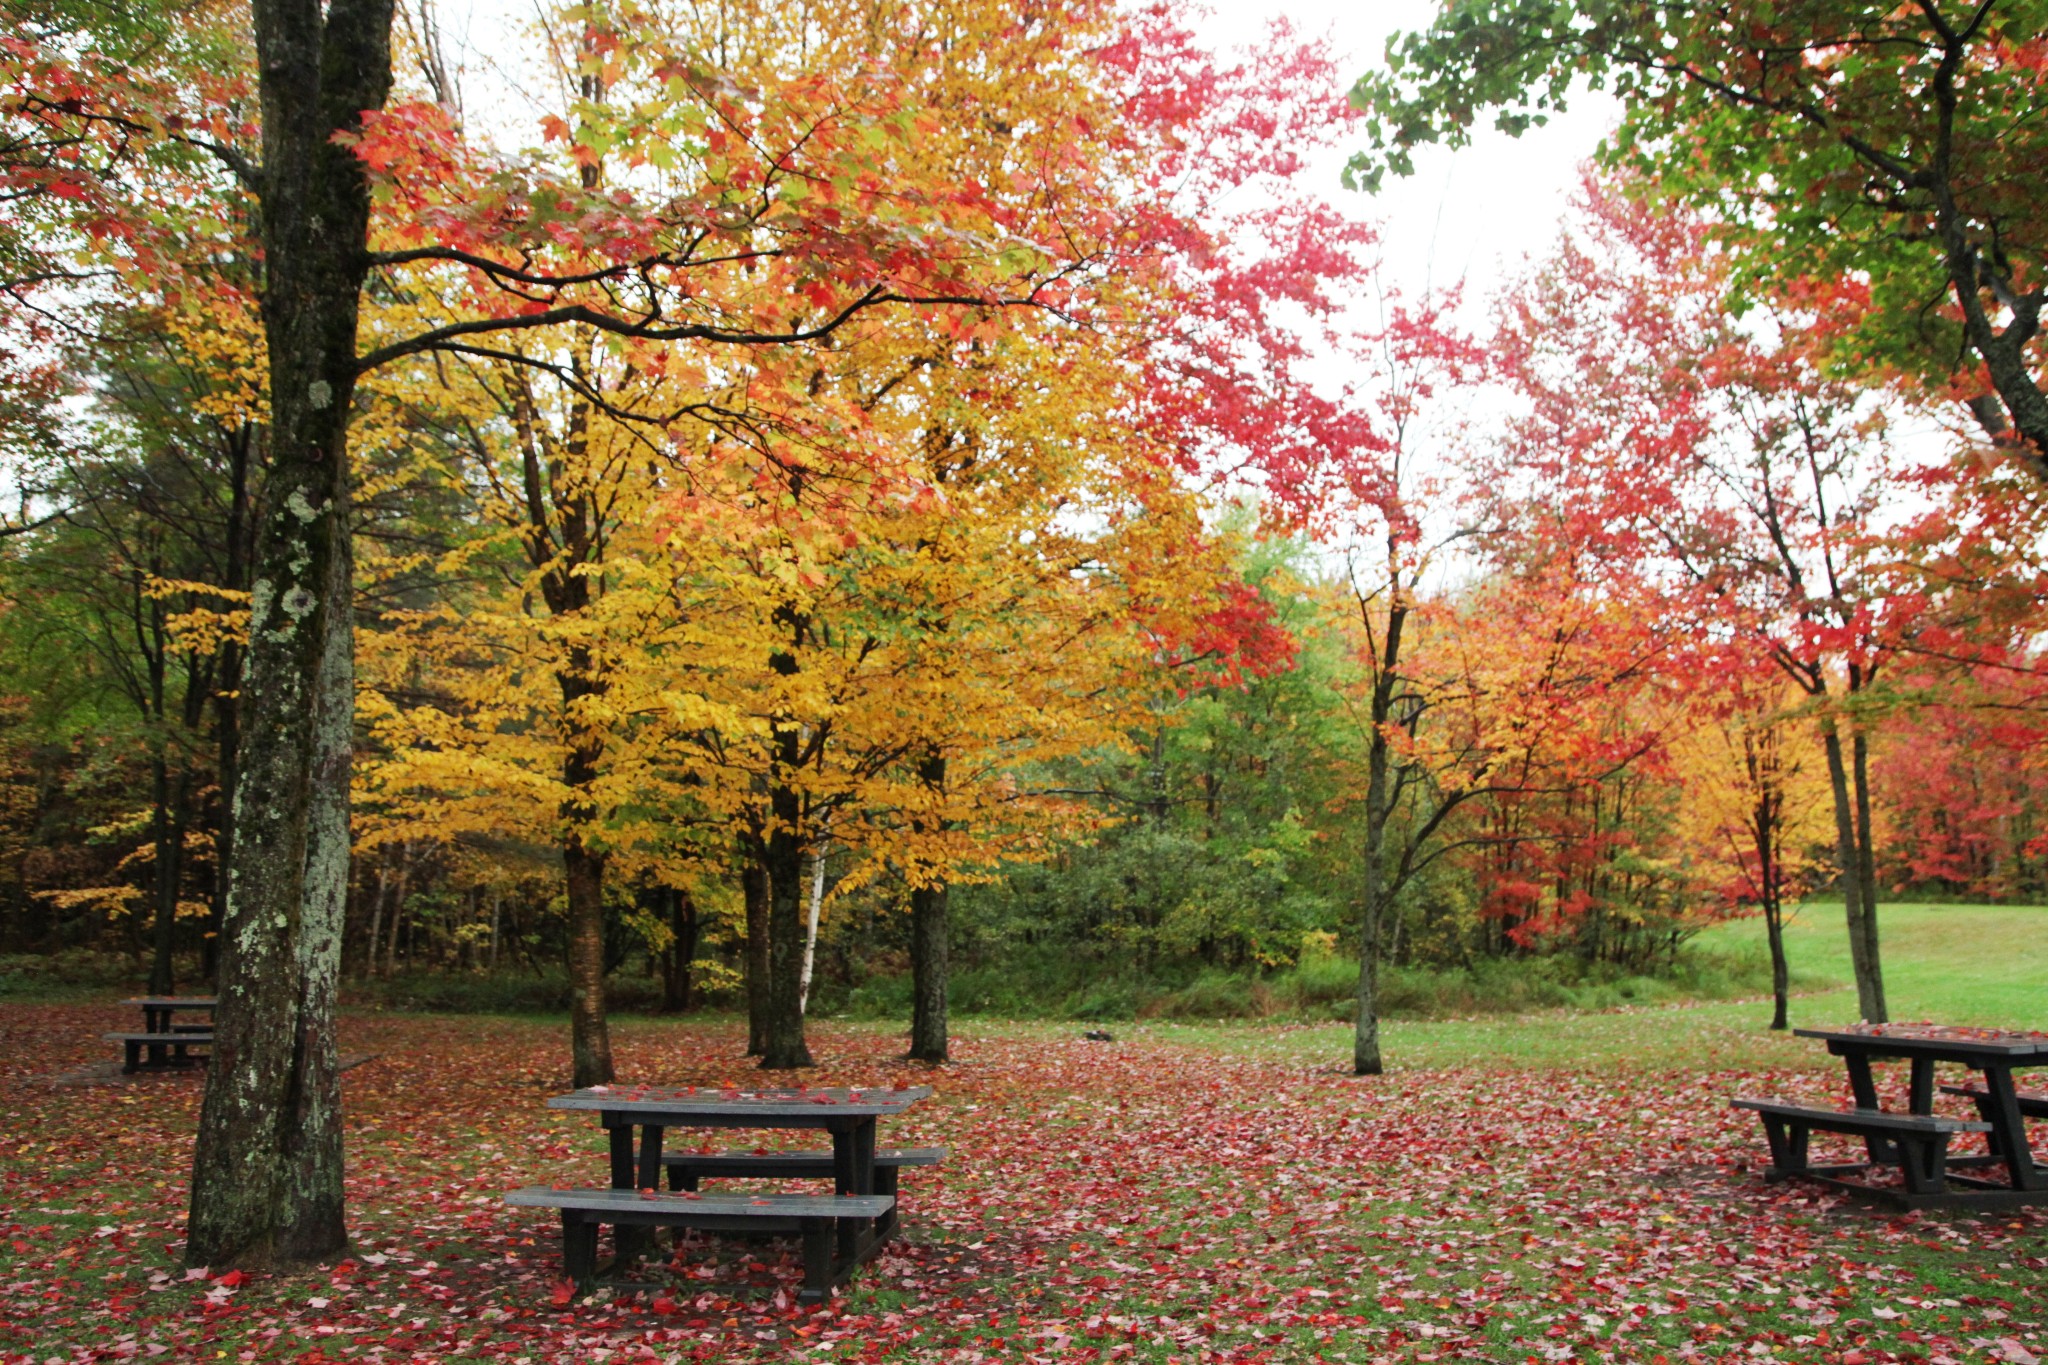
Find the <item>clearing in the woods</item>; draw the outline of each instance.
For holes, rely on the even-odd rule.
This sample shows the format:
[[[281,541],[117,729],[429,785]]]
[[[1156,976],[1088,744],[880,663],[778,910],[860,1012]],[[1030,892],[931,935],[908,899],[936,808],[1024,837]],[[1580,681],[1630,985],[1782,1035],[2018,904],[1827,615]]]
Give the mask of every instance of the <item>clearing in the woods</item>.
[[[568,1079],[560,1020],[359,1014],[344,1020],[344,1053],[375,1056],[346,1075],[353,1258],[313,1278],[199,1279],[178,1263],[197,1075],[58,1085],[51,1078],[104,1060],[100,1033],[126,1019],[115,1004],[0,1004],[0,1346],[7,1360],[252,1360],[1613,1361],[2008,1362],[2048,1358],[2048,1213],[1895,1216],[1754,1178],[1764,1150],[1754,1117],[1726,1108],[1737,1091],[1835,1100],[1841,1070],[1812,1043],[1762,1033],[1765,1005],[1740,1003],[1390,1026],[1394,1073],[1369,1081],[1344,1074],[1345,1032],[1334,1026],[1115,1026],[1113,1043],[1083,1040],[1079,1026],[969,1024],[944,1070],[904,1064],[895,1029],[821,1023],[813,1082],[936,1084],[939,1093],[881,1135],[886,1144],[948,1146],[946,1164],[904,1176],[906,1235],[819,1312],[790,1302],[800,1271],[784,1243],[691,1243],[657,1293],[566,1301],[554,1222],[500,1200],[515,1185],[603,1183],[604,1136],[590,1117],[542,1107]],[[2040,911],[1973,912],[1969,922],[1902,908],[1892,919],[1898,1013],[2025,1025],[2026,981],[2044,981]],[[737,1022],[618,1020],[623,1075],[674,1083],[748,1082]],[[1795,1023],[1842,1023],[1854,994],[1821,990],[1795,999]],[[1816,913],[1816,948],[1840,936]]]

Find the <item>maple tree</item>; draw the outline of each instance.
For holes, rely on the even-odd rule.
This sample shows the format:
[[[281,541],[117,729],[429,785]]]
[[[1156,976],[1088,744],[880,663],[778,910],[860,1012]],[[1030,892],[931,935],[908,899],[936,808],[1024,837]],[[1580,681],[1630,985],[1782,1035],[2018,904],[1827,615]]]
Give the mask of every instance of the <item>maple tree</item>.
[[[2044,97],[2041,37],[2048,15],[2035,0],[1922,0],[1905,6],[1835,0],[1651,8],[1618,0],[1456,0],[1427,29],[1390,40],[1388,68],[1361,77],[1352,96],[1369,114],[1370,146],[1352,161],[1352,180],[1372,187],[1387,170],[1408,174],[1418,144],[1464,145],[1484,111],[1515,135],[1564,107],[1577,81],[1614,91],[1625,111],[1610,154],[1654,175],[1662,189],[1716,215],[1750,279],[1778,286],[1809,279],[1842,286],[1833,302],[1846,354],[1866,372],[1912,371],[1953,392],[2039,476],[2048,476],[2048,396],[2041,379],[2042,266],[2048,228],[2030,185],[2048,151],[2037,130]],[[1963,347],[1976,362],[1956,372]]]
[[[1738,633],[1811,698],[1836,805],[1838,889],[1843,894],[1862,1008],[1875,1021],[1885,1013],[1876,921],[1875,839],[1868,782],[1873,699],[1880,671],[1924,611],[1925,597],[1890,573],[1879,520],[1885,495],[1903,477],[1883,436],[1883,416],[1865,392],[1823,374],[1799,313],[1788,300],[1766,336],[1734,323],[1720,308],[1725,261],[1707,250],[1702,221],[1598,188],[1590,189],[1582,241],[1567,243],[1518,300],[1515,321],[1505,330],[1504,359],[1532,407],[1503,448],[1493,487],[1525,490],[1511,498],[1526,535],[1571,545],[1616,569],[1616,591],[1649,594],[1711,629]]]
[[[261,0],[252,7],[255,71],[232,59],[182,87],[29,44],[12,50],[9,116],[30,133],[10,139],[9,180],[79,202],[78,233],[113,245],[116,263],[175,282],[179,234],[151,216],[160,194],[145,157],[94,164],[68,153],[54,169],[40,149],[89,147],[107,139],[202,147],[258,203],[269,393],[270,493],[255,573],[242,703],[245,733],[261,737],[240,755],[222,974],[217,1074],[236,1078],[213,1088],[195,1169],[191,1255],[202,1261],[323,1259],[344,1244],[330,1021],[347,866],[345,769],[352,707],[347,432],[357,376],[377,364],[488,332],[592,318],[616,331],[758,343],[829,331],[864,306],[916,296],[955,296],[968,285],[962,263],[948,256],[939,289],[924,289],[899,245],[886,268],[872,252],[745,254],[797,263],[799,281],[756,318],[665,326],[657,308],[634,315],[569,297],[536,311],[496,286],[601,292],[607,280],[668,278],[704,261],[692,251],[714,236],[728,243],[752,227],[737,220],[695,236],[679,254],[659,249],[645,231],[623,231],[622,203],[611,197],[581,240],[547,240],[575,258],[565,265],[533,256],[523,194],[485,206],[485,217],[441,224],[442,244],[371,258],[369,170],[391,171],[402,150],[461,151],[433,109],[402,108],[388,124],[377,119],[392,85],[389,2],[332,7]],[[368,272],[430,260],[453,263],[487,283],[492,310],[359,350],[356,321]],[[882,276],[808,322],[791,320],[784,300],[820,290],[832,272]],[[417,223],[429,219],[424,193],[385,199]],[[445,154],[425,166],[420,186],[447,188]],[[822,136],[799,143],[830,159],[834,141]],[[858,140],[836,154],[857,163],[864,153]],[[478,254],[504,241],[515,260]],[[597,203],[596,185],[585,176],[579,191]],[[187,120],[184,104],[212,105]],[[260,154],[235,148],[260,138]]]
[[[584,480],[590,443],[610,449],[608,491],[642,478],[638,497],[660,501],[667,556],[636,550],[628,574],[654,575],[640,601],[667,601],[690,629],[633,646],[669,696],[704,696],[697,713],[673,715],[667,740],[648,732],[649,755],[685,774],[686,800],[735,823],[758,874],[747,876],[750,1011],[767,1065],[802,1065],[798,908],[803,866],[834,821],[836,838],[890,848],[910,872],[928,966],[943,896],[940,871],[961,866],[988,823],[962,814],[1001,803],[998,753],[1012,762],[1059,729],[1085,741],[1100,684],[1078,686],[1061,666],[1080,640],[1140,619],[1155,642],[1231,668],[1239,629],[1258,623],[1242,602],[1189,607],[1202,536],[1145,442],[1095,431],[1096,415],[1135,402],[1130,373],[1090,330],[1127,346],[1163,313],[1141,268],[1148,257],[1189,246],[1179,222],[1146,199],[1110,218],[1079,216],[1061,187],[1088,158],[1018,171],[998,138],[945,139],[932,126],[921,131],[928,180],[986,186],[974,204],[1004,213],[1011,233],[1041,218],[1063,235],[1134,222],[1144,234],[1103,254],[1131,266],[1068,298],[1049,327],[992,307],[845,326],[828,343],[740,364],[713,362],[681,345],[698,334],[658,330],[666,350],[633,352],[623,372],[643,374],[633,398],[605,389],[600,359],[462,351],[472,359],[545,365],[586,408],[547,469],[554,496]],[[1019,102],[1031,92],[988,86],[987,66],[949,61],[920,72],[929,109]],[[1093,116],[1067,115],[1111,165],[1135,163],[1150,137],[1179,136],[1164,109],[1134,133],[1116,121],[1111,85]],[[582,616],[596,601],[566,602],[609,574],[559,535],[548,539],[555,616]],[[578,106],[580,119],[616,119],[648,54],[627,52]],[[609,695],[626,662],[566,662],[593,715],[633,714],[634,703]],[[583,531],[617,554],[627,512],[607,490]],[[760,55],[728,51],[733,71],[760,77],[782,58],[766,11]],[[671,425],[666,442],[647,443],[651,473],[631,471],[632,425],[659,417]],[[1055,523],[1085,506],[1123,528],[1107,539],[1078,537]],[[1065,30],[1027,26],[1003,37],[1044,55],[1073,45]],[[573,720],[590,738],[572,790],[597,783],[598,724]],[[586,944],[594,944],[600,894],[570,899]],[[926,990],[920,1049],[943,1053],[943,1029]],[[632,157],[606,132],[581,172]],[[538,494],[534,461],[505,488],[530,508]],[[595,1000],[602,972],[587,952],[574,989]],[[446,259],[433,251],[397,250],[390,259],[412,268]],[[389,129],[367,144],[373,157],[406,153]],[[981,714],[981,699],[1008,696],[1012,719]],[[917,45],[867,58],[924,61]],[[583,819],[603,821],[619,801],[596,800]],[[408,207],[432,216],[456,211],[418,198]],[[421,284],[431,302],[447,281],[429,273]],[[1026,119],[1016,110],[989,124],[999,131]],[[947,527],[974,527],[972,550]],[[871,726],[859,709],[888,702]]]
[[[222,977],[217,1069],[198,1150],[189,1255],[199,1261],[325,1259],[344,1244],[330,1021],[348,857],[346,766],[352,698],[347,433],[356,381],[366,370],[433,350],[518,359],[484,339],[572,322],[642,342],[765,345],[823,338],[874,306],[914,302],[968,304],[1047,298],[1068,268],[1019,236],[977,185],[934,195],[903,162],[878,153],[909,135],[917,88],[869,73],[889,53],[869,51],[851,85],[807,70],[765,69],[759,95],[749,97],[696,63],[696,38],[583,13],[582,95],[575,121],[550,125],[582,164],[566,179],[478,156],[435,104],[384,106],[392,85],[389,0],[322,9],[301,0],[256,0],[254,88],[262,107],[260,164],[222,144],[214,150],[260,202],[271,439],[270,498],[252,590],[244,733],[263,737],[241,755]],[[449,312],[399,331],[356,338],[364,286],[373,271],[398,272]],[[593,174],[605,152],[680,177],[644,199]],[[391,245],[371,242],[372,205],[394,223]],[[894,55],[922,61],[928,41],[915,33]],[[1034,59],[1018,66],[1051,80],[1061,64]],[[855,47],[890,37],[871,29],[847,35]],[[997,30],[1039,43],[1052,28]]]
[[[1812,851],[1827,844],[1828,832],[1821,813],[1828,795],[1802,751],[1809,752],[1797,693],[1772,663],[1750,650],[1719,653],[1710,664],[1715,681],[1691,699],[1697,723],[1680,744],[1680,776],[1685,788],[1685,840],[1707,870],[1708,892],[1737,907],[1753,909],[1763,917],[1772,967],[1773,1030],[1788,1028],[1790,969],[1783,938],[1786,919],[1823,878]]]

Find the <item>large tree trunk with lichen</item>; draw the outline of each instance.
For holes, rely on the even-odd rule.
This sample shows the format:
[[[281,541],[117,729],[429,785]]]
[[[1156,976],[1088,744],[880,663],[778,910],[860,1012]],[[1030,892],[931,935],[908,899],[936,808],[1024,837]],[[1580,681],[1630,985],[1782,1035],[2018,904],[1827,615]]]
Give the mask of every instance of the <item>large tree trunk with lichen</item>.
[[[269,371],[272,467],[251,591],[249,642],[242,686],[242,733],[213,1052],[198,1124],[185,1258],[189,1265],[290,1266],[327,1260],[345,1253],[342,1130],[333,1012],[349,873],[348,800],[353,712],[352,587],[347,429],[355,379],[358,306],[365,275],[369,194],[361,165],[334,135],[357,127],[363,111],[382,107],[391,85],[389,0],[253,0],[263,130],[259,192],[265,275],[262,303]]]

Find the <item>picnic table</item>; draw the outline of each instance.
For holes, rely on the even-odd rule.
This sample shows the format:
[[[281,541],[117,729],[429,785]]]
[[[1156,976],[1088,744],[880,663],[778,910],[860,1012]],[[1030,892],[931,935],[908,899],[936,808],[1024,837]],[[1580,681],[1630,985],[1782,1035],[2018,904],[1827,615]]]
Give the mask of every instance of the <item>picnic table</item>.
[[[127,999],[120,1002],[123,1006],[138,1007],[143,1011],[145,1032],[162,1035],[176,1031],[205,1032],[211,1029],[211,1024],[176,1024],[172,1018],[179,1011],[202,1011],[211,1016],[217,1005],[217,996],[147,996]]]
[[[124,1005],[141,1008],[144,1024],[143,1031],[116,1031],[105,1034],[106,1039],[124,1044],[124,1072],[131,1073],[140,1070],[190,1066],[204,1060],[204,1056],[191,1054],[190,1047],[213,1043],[212,1022],[177,1023],[173,1016],[180,1011],[203,1011],[211,1015],[217,1004],[216,997],[143,996],[122,1001]]]
[[[646,1225],[702,1226],[716,1231],[753,1223],[765,1230],[798,1230],[805,1236],[805,1299],[820,1299],[879,1247],[895,1227],[892,1164],[888,1194],[878,1193],[877,1120],[902,1113],[932,1093],[929,1086],[890,1087],[709,1087],[599,1086],[549,1098],[551,1109],[595,1111],[610,1140],[610,1189],[597,1191],[528,1189],[507,1196],[517,1206],[558,1208],[564,1213],[565,1261],[572,1279],[584,1284],[593,1274],[595,1225],[613,1223],[621,1262],[639,1253]],[[830,1135],[833,1195],[723,1196],[699,1194],[693,1189],[662,1193],[667,1129],[681,1128],[821,1130]],[[738,1174],[749,1158],[761,1164],[760,1175],[777,1175],[772,1154],[733,1153],[723,1159]],[[930,1164],[918,1153],[905,1153],[903,1164]]]
[[[1807,1176],[1864,1194],[1872,1190],[1837,1177],[1879,1165],[1900,1165],[1906,1176],[1905,1192],[1874,1191],[1903,1207],[2000,1207],[2048,1203],[2048,1168],[2034,1156],[2025,1127],[2028,1117],[2048,1118],[2048,1095],[2020,1091],[2013,1073],[2024,1068],[2048,1067],[2048,1033],[1922,1023],[1858,1024],[1841,1029],[1797,1029],[1795,1035],[1821,1041],[1845,1063],[1855,1108],[1844,1111],[1811,1110],[1774,1101],[1741,1100],[1738,1105],[1762,1112],[1772,1143],[1776,1173]],[[1869,1161],[1858,1166],[1810,1166],[1805,1162],[1804,1133],[1812,1128],[1851,1133],[1863,1137]],[[1972,1083],[1938,1087],[1942,1092],[1971,1099],[1978,1114],[1974,1121],[1944,1118],[1934,1114],[1937,1063],[1958,1064],[1979,1073]],[[1904,1059],[1909,1065],[1906,1110],[1883,1109],[1872,1063]],[[1983,1133],[1988,1148],[1984,1155],[1947,1156],[1948,1139],[1964,1133]],[[1988,1178],[1993,1167],[2002,1171],[2002,1179]]]

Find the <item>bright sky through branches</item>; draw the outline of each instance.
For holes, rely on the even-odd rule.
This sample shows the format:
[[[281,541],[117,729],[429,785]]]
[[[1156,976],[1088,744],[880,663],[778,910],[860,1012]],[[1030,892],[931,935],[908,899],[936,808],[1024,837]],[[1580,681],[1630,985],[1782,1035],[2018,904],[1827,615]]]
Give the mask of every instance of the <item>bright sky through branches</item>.
[[[1353,214],[1383,223],[1387,272],[1400,291],[1413,298],[1429,287],[1464,281],[1467,295],[1465,317],[1476,321],[1491,295],[1522,268],[1523,259],[1543,256],[1555,242],[1567,200],[1577,185],[1580,168],[1618,117],[1619,106],[1602,94],[1585,92],[1567,113],[1517,139],[1489,131],[1476,136],[1472,145],[1454,153],[1435,146],[1418,150],[1414,177],[1390,177],[1377,197],[1346,191],[1339,182],[1342,156],[1318,162],[1309,173],[1320,192]],[[1259,43],[1275,18],[1289,20],[1303,37],[1328,37],[1347,80],[1383,62],[1386,42],[1393,33],[1425,27],[1439,6],[1431,0],[1220,0],[1197,30],[1219,48]]]

